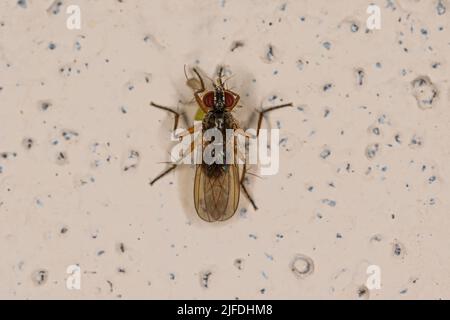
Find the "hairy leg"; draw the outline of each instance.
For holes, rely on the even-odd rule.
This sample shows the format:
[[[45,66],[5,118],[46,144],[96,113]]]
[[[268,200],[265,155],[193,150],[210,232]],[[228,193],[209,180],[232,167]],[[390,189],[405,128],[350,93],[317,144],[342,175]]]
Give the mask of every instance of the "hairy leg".
[[[173,130],[175,131],[178,127],[179,117],[180,119],[181,114],[178,112],[168,107],[163,106],[155,103],[154,102],[150,102],[150,105],[159,109],[165,110],[166,111],[175,115],[174,122],[174,126]]]
[[[260,112],[259,113],[258,123],[257,130],[257,136],[259,135],[259,131],[261,128],[262,122],[264,115],[272,111],[283,108],[287,107],[291,107],[294,105],[291,103],[286,103],[288,104],[284,104],[276,106],[271,107]]]

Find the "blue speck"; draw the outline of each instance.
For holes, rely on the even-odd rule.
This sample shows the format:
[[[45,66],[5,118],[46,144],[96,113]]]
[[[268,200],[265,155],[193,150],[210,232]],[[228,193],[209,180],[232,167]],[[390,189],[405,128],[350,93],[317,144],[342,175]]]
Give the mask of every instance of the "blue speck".
[[[265,253],[266,258],[271,261],[273,261],[274,260],[273,256],[267,253]]]
[[[323,47],[328,50],[330,50],[331,46],[331,43],[327,41],[323,43]]]
[[[437,8],[437,11],[438,15],[442,15],[445,14],[446,10],[446,8],[444,4],[443,4],[441,0],[439,0],[438,4],[436,10]]]
[[[331,207],[335,207],[336,205],[336,201],[328,199],[323,199],[322,202],[324,204],[326,204]]]

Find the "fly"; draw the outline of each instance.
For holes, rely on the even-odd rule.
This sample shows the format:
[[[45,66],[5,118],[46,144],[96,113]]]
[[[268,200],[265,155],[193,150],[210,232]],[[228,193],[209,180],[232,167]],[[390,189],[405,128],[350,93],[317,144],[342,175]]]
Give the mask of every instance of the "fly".
[[[235,213],[239,204],[240,193],[243,192],[256,211],[258,209],[244,184],[247,172],[246,163],[242,164],[242,173],[237,162],[231,163],[224,161],[216,163],[207,163],[203,160],[196,167],[194,186],[194,202],[197,213],[200,218],[209,222],[229,220]],[[193,70],[200,83],[200,87],[194,93],[194,97],[199,109],[198,115],[202,122],[202,134],[211,129],[217,130],[225,136],[226,130],[231,130],[236,133],[245,135],[231,112],[238,105],[240,98],[239,94],[227,89],[223,80],[223,68],[220,68],[215,82],[212,83],[214,90],[206,90],[205,84],[198,70],[194,68]],[[259,113],[258,125],[256,133],[259,134],[264,115],[271,111],[286,107],[292,107],[292,102],[265,109]],[[151,106],[161,109],[174,114],[174,132],[177,128],[180,116],[178,112],[170,108],[151,102]],[[150,182],[150,186],[175,169],[178,164],[174,163]],[[227,140],[219,146],[221,160],[225,160],[226,154]],[[187,129],[186,135],[194,133],[194,126]],[[218,142],[202,141],[202,146],[205,147],[209,144]],[[234,155],[233,159],[237,159],[236,148],[232,151]],[[192,146],[190,152],[194,151]]]

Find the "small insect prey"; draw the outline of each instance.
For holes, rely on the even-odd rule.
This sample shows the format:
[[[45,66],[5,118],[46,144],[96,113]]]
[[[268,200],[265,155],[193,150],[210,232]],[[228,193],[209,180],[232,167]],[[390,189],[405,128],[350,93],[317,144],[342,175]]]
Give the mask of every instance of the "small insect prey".
[[[223,142],[219,147],[219,158],[223,157],[222,161],[211,163],[202,160],[201,164],[197,164],[194,185],[194,201],[196,210],[199,217],[204,220],[209,222],[229,220],[235,213],[238,207],[241,190],[249,200],[255,210],[258,208],[244,185],[247,169],[245,160],[241,167],[236,160],[239,156],[236,147],[232,148],[234,162],[225,161],[227,142]],[[240,96],[236,93],[226,88],[223,78],[223,68],[219,68],[216,81],[212,83],[213,90],[207,90],[203,79],[197,69],[193,68],[194,72],[199,81],[199,86],[194,93],[195,100],[200,108],[199,112],[202,124],[201,128],[202,134],[211,129],[217,130],[224,138],[230,129],[235,133],[233,139],[236,139],[236,135],[241,134],[248,137],[240,127],[231,112],[238,104]],[[289,103],[271,107],[259,112],[258,124],[256,133],[258,137],[264,115],[271,111],[286,107],[292,107],[292,103]],[[178,124],[181,114],[170,108],[151,102],[151,106],[164,110],[174,115],[174,130],[178,129]],[[178,163],[174,163],[150,182],[152,185],[177,167]],[[201,143],[204,148],[217,141],[207,141],[203,139]],[[194,134],[194,126],[186,130],[186,135]],[[193,153],[194,145],[192,142],[189,153]]]

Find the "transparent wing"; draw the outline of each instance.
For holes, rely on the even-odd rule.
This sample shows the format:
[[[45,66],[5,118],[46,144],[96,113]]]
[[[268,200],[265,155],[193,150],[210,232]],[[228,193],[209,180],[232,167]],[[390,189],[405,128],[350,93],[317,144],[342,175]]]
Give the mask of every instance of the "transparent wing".
[[[210,222],[227,220],[233,216],[238,206],[239,201],[240,189],[239,170],[237,165],[218,166],[214,168],[204,164],[199,164],[196,169],[194,189],[194,197],[195,207],[198,214],[203,220]]]

